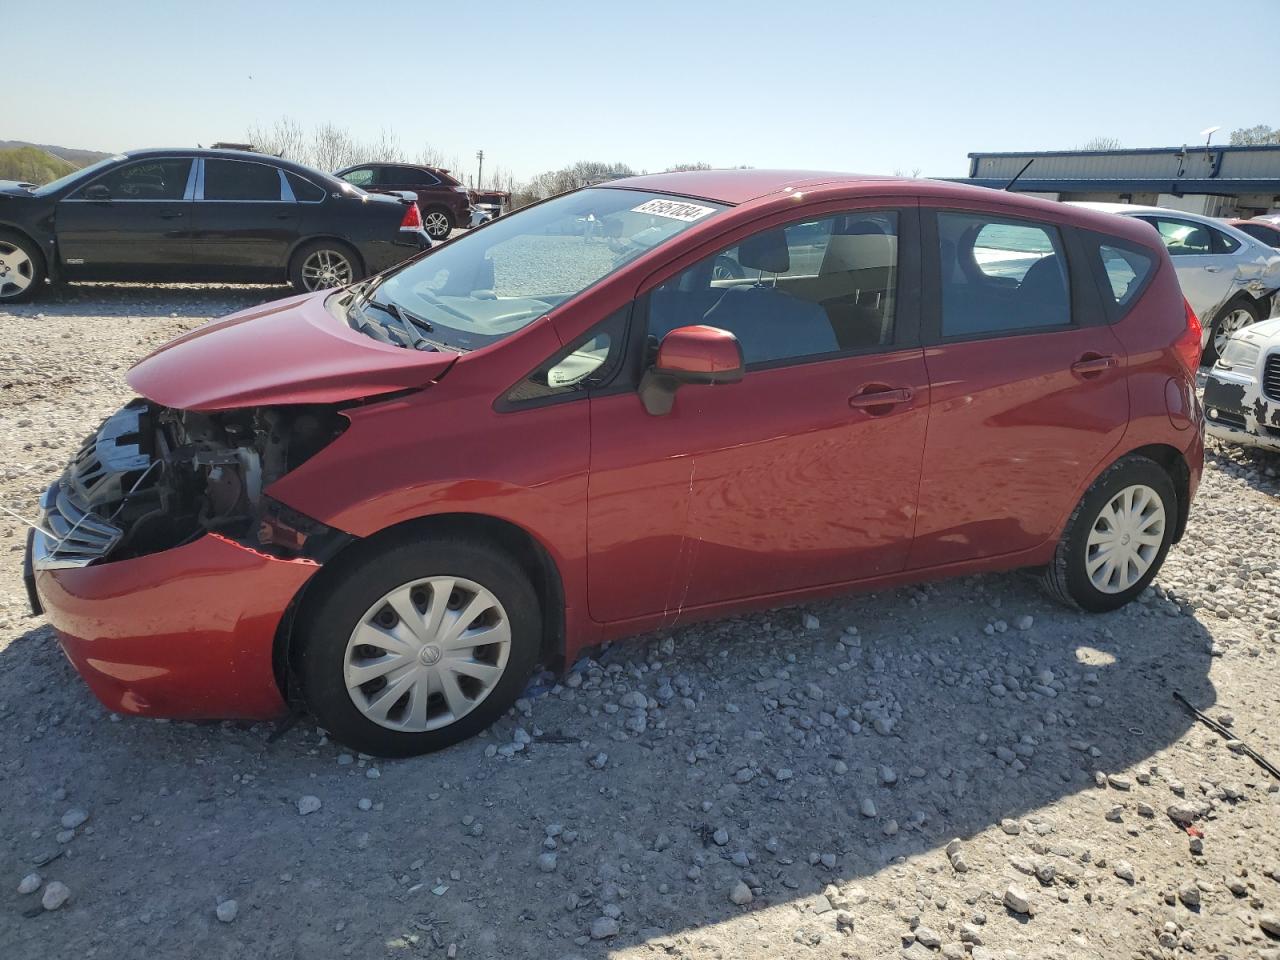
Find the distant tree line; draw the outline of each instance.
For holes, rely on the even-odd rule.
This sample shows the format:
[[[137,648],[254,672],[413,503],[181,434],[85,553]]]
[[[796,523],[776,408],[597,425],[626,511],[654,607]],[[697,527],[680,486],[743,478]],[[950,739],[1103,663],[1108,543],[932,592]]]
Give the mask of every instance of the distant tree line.
[[[27,146],[0,150],[0,180],[10,180],[38,184],[45,184],[73,172],[77,166],[36,147]]]
[[[1233,130],[1230,135],[1230,144],[1235,145],[1280,145],[1280,128],[1275,128],[1262,124]]]

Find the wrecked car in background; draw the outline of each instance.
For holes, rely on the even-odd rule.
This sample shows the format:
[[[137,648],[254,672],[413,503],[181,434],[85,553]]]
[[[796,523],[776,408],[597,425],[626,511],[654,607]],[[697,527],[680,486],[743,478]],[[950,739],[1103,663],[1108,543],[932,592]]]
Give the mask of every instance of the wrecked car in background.
[[[841,592],[989,570],[1036,567],[1053,597],[1091,612],[1114,610],[1142,594],[1183,532],[1203,466],[1202,415],[1193,389],[1202,336],[1159,238],[1144,224],[1031,198],[930,181],[760,170],[675,173],[626,179],[561,195],[488,223],[366,283],[304,295],[214,321],[162,347],[127,374],[139,398],[108,419],[44,496],[40,524],[29,536],[26,578],[71,661],[109,709],[150,716],[268,718],[305,705],[336,740],[370,754],[401,756],[442,748],[483,730],[517,701],[535,664],[571,660],[604,640]]]
[[[1218,360],[1207,376],[1204,389],[1207,433],[1219,439],[1280,452],[1280,318],[1265,321],[1240,331],[1231,337]]]

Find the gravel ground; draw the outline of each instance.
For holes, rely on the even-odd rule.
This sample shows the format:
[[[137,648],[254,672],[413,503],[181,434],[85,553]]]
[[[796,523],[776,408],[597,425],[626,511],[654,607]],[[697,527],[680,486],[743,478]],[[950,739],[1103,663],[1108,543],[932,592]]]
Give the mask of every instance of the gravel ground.
[[[777,957],[1280,958],[1280,784],[1172,701],[1177,689],[1273,761],[1280,761],[1276,461],[1215,446],[1186,537],[1143,602],[1110,616],[1088,617],[1051,605],[1025,575],[975,577],[711,623],[616,645],[539,686],[487,735],[437,755],[392,764],[350,755],[305,721],[272,742],[268,725],[163,723],[108,715],[74,674],[42,621],[28,617],[19,572],[24,527],[0,515],[0,867],[0,955],[7,958],[78,957]],[[147,351],[206,318],[284,294],[282,288],[81,287],[0,314],[0,503],[25,515],[92,426],[127,399],[124,370]]]

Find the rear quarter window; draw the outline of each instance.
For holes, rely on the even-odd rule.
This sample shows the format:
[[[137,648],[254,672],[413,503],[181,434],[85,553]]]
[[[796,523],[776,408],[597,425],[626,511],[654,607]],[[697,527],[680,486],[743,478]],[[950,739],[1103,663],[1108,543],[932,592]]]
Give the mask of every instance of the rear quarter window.
[[[1123,316],[1137,300],[1156,270],[1158,257],[1154,252],[1120,239],[1082,232],[1084,242],[1088,248],[1108,316],[1113,322]]]

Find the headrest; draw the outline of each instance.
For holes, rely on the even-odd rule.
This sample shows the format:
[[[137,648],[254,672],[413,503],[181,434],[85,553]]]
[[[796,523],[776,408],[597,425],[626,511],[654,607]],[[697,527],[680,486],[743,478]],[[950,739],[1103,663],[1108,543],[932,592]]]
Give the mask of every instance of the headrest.
[[[830,236],[824,257],[821,272],[825,274],[896,266],[896,238],[876,232],[865,234],[838,234]]]
[[[1049,254],[1036,261],[1025,274],[1019,286],[1020,290],[1033,292],[1038,295],[1054,294],[1065,289],[1065,280],[1057,254]]]
[[[742,241],[739,246],[737,260],[742,267],[777,274],[786,273],[789,269],[789,254],[784,230],[774,228],[752,236]]]

